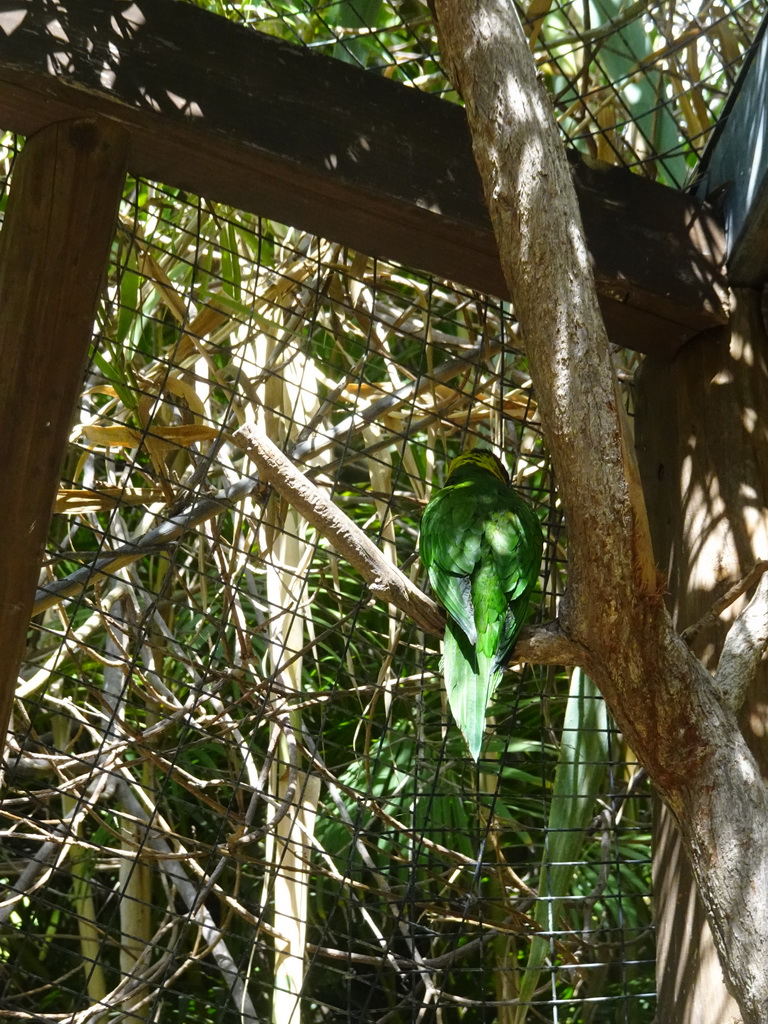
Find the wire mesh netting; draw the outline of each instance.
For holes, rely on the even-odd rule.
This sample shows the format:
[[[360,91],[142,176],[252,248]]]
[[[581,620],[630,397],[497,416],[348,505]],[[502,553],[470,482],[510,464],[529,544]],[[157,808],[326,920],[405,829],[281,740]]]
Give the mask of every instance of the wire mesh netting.
[[[589,158],[624,166],[678,188],[689,180],[751,46],[765,7],[759,0],[695,0],[627,3],[622,0],[534,0],[517,6],[540,73],[552,95],[558,122],[566,142]],[[417,88],[458,99],[441,66],[433,19],[426,0],[344,0],[250,4],[224,0],[188,0],[266,33],[311,48]]]
[[[642,775],[588,678],[552,669],[510,665],[491,707],[481,759],[475,767],[446,706],[437,638],[376,597],[326,539],[261,479],[232,435],[251,422],[420,586],[426,586],[416,553],[420,514],[458,451],[479,443],[504,452],[515,483],[532,503],[548,537],[533,614],[542,622],[553,618],[567,578],[566,539],[522,342],[509,306],[283,226],[143,180],[130,180],[126,189],[88,368],[63,472],[12,722],[1,814],[0,1012],[14,1019],[90,1021],[468,1021],[648,1024],[653,1018],[654,950],[650,903],[650,797]],[[532,49],[554,97],[563,136],[586,153],[680,185],[691,171],[756,31],[759,3],[551,4],[545,1],[524,11]],[[439,65],[432,21],[424,4],[357,3],[353,5],[204,4],[254,27],[454,99]],[[630,380],[635,356],[616,353],[618,375]]]
[[[498,691],[477,771],[447,711],[439,671],[439,642],[371,593],[326,541],[258,478],[231,436],[238,423],[253,421],[415,580],[424,583],[414,555],[421,509],[444,477],[447,460],[469,443],[497,443],[548,530],[537,615],[550,619],[564,584],[565,557],[561,518],[522,350],[509,312],[493,301],[361,256],[318,239],[142,181],[132,181],[123,203],[110,274],[60,489],[14,716],[3,805],[3,1006],[20,1018],[97,1020],[119,1011],[137,1020],[349,1020],[509,1019],[533,999],[538,1020],[647,1020],[652,991],[647,792],[588,680],[514,665]]]

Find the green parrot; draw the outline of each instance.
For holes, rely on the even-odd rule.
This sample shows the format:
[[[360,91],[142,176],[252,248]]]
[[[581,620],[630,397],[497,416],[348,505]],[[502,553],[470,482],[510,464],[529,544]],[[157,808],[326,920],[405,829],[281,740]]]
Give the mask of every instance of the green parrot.
[[[464,452],[451,462],[444,487],[438,491],[424,510],[418,547],[435,594],[448,613],[443,649],[443,669],[449,704],[474,760],[479,758],[487,708],[502,676],[504,666],[525,620],[531,594],[538,577],[543,547],[542,531],[535,513],[513,488],[501,460],[489,451],[480,449]]]

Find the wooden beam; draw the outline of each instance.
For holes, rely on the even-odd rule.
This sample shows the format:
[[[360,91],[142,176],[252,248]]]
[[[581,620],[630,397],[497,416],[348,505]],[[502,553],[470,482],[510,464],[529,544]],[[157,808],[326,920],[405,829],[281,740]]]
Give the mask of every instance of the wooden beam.
[[[667,579],[667,604],[678,631],[700,621],[722,595],[768,553],[768,457],[761,429],[752,429],[747,414],[759,425],[768,417],[768,346],[757,291],[736,290],[730,337],[727,329],[695,340],[673,362],[645,359],[636,380],[635,432],[639,462],[656,558]],[[742,1021],[738,1007],[726,989],[709,926],[672,814],[658,803],[655,814],[653,880],[657,951],[658,1021],[679,1024],[719,1024]],[[768,702],[768,662],[762,662],[756,682],[750,686],[740,717],[742,732],[766,779],[768,775],[768,736],[765,725]],[[693,643],[693,652],[714,673],[727,632],[746,601],[742,598],[699,634]]]
[[[5,734],[59,478],[76,399],[82,387],[82,378],[100,291],[103,284],[125,177],[127,138],[119,126],[91,119],[53,124],[28,140],[16,161],[0,241],[0,434],[2,438],[3,524],[0,537],[0,748]]]
[[[328,237],[374,256],[394,260],[504,298],[506,289],[476,167],[464,111],[460,107],[304,48],[287,44],[189,5],[167,0],[58,0],[56,7],[34,4],[0,13],[0,124],[26,135],[53,121],[95,113],[117,120],[129,134],[129,167],[133,172]],[[578,165],[575,174],[605,316],[615,343],[670,355],[689,336],[724,321],[720,229],[716,217],[698,201],[618,169],[594,170]]]
[[[733,287],[761,287],[768,279],[768,15],[761,26],[750,56],[735,85],[700,164],[701,179],[696,192],[701,197],[713,196],[722,214],[726,233],[728,273]]]

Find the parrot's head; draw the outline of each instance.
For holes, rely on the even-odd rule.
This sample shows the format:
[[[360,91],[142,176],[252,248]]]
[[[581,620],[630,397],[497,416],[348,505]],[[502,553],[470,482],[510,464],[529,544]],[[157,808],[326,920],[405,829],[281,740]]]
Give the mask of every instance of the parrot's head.
[[[446,479],[446,485],[458,483],[464,477],[472,476],[477,477],[479,471],[486,472],[494,476],[506,486],[510,484],[508,472],[499,458],[489,450],[483,449],[473,449],[462,453],[451,462]]]

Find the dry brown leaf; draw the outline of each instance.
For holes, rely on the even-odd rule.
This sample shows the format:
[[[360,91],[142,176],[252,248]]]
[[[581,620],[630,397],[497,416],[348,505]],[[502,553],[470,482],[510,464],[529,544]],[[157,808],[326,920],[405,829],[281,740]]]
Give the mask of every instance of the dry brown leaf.
[[[549,12],[552,6],[552,0],[531,0],[525,12],[524,26],[528,35],[530,48],[533,49],[539,36],[544,19]]]
[[[192,444],[215,439],[220,433],[219,429],[203,424],[191,424],[166,426],[154,425],[149,433],[123,425],[113,425],[105,426],[92,424],[81,427],[81,432],[85,439],[92,444],[107,447],[127,447],[132,448],[151,443],[156,447],[166,450],[182,447],[188,447]]]
[[[159,488],[142,488],[102,487],[98,491],[78,489],[59,489],[54,506],[54,513],[70,515],[81,515],[110,510],[122,506],[142,506],[165,500],[165,493]]]
[[[157,292],[161,301],[181,325],[187,319],[187,309],[186,304],[171,281],[155,259],[148,251],[140,248],[137,255],[138,266],[141,273],[145,275]]]

